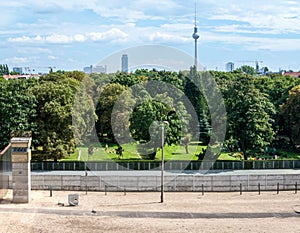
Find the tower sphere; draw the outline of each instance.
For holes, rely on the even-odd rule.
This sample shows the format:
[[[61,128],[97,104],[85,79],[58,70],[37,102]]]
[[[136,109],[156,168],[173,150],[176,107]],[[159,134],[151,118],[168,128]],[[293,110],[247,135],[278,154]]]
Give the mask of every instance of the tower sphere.
[[[195,27],[194,30],[194,32],[192,36],[195,40],[199,39],[200,36],[199,36],[197,27]]]
[[[199,39],[200,36],[196,33],[195,34],[194,32],[193,37],[195,40]]]

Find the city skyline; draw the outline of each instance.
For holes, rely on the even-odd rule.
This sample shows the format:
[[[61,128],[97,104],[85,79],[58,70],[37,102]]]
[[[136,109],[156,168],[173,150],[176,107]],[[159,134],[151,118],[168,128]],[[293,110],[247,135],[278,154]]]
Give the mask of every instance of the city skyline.
[[[30,0],[13,1],[0,3],[3,10],[0,34],[1,38],[0,42],[1,50],[0,63],[9,65],[9,67],[30,67],[35,70],[42,69],[48,70],[49,65],[64,70],[81,69],[86,66],[99,64],[102,60],[114,53],[137,45],[139,46],[152,44],[173,47],[185,52],[190,56],[194,56],[194,41],[192,37],[194,25],[194,0],[184,1],[175,0],[157,1],[144,0],[140,1],[122,1],[118,0],[106,2],[102,1],[88,0],[83,2],[78,0],[68,1],[49,0],[46,4]],[[297,1],[291,1],[269,0],[262,2],[254,0],[246,4],[237,0],[229,0],[225,3],[215,0],[197,0],[197,25],[199,30],[198,49],[198,62],[208,69],[225,70],[225,64],[231,61],[235,63],[235,68],[244,65],[241,61],[263,61],[262,66],[267,66],[271,70],[276,72],[280,69],[299,71],[300,67],[299,59],[300,43],[299,35],[300,7]],[[245,63],[254,67],[254,63]]]

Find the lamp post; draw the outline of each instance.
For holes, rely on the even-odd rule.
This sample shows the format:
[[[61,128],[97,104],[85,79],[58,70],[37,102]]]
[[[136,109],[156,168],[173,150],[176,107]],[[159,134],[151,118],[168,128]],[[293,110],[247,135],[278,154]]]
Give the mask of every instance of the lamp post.
[[[165,131],[165,124],[170,124],[166,121],[163,121],[162,126],[162,143],[161,141],[162,145],[162,153],[161,170],[161,203],[163,203],[164,199],[164,145],[165,139],[164,141]]]

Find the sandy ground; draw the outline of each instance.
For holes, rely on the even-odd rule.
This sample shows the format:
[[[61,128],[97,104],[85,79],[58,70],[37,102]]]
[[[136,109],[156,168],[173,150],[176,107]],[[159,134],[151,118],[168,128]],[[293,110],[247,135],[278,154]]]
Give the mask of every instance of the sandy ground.
[[[270,232],[274,233],[291,232],[300,232],[300,215],[294,212],[300,210],[300,193],[288,192],[281,192],[278,196],[276,192],[254,193],[218,193],[205,193],[203,197],[201,193],[165,193],[164,203],[160,203],[160,192],[143,192],[139,193],[131,192],[125,194],[121,192],[117,193],[89,192],[69,192],[53,191],[52,198],[49,191],[32,191],[30,204],[12,204],[9,197],[1,201],[0,208],[0,232],[70,232],[74,233],[81,232],[131,232],[212,232]],[[79,205],[75,207],[68,206],[68,194],[79,193]],[[64,203],[64,206],[59,206],[58,203]]]

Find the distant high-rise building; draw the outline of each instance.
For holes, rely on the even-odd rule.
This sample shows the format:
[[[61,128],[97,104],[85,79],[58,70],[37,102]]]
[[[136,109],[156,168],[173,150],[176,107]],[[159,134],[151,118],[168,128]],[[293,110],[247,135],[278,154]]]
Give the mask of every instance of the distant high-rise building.
[[[22,67],[13,67],[13,72],[21,74],[23,74],[23,72]]]
[[[89,74],[91,74],[93,69],[93,66],[91,65],[87,67],[84,67],[83,69],[84,73]]]
[[[92,73],[107,73],[107,66],[105,65],[106,66],[98,65],[92,68]]]
[[[226,67],[225,68],[227,72],[231,72],[234,71],[234,63],[232,62],[228,62],[227,64],[226,62]]]
[[[128,73],[128,58],[127,54],[123,54],[122,57],[121,61],[122,59],[122,72]]]

